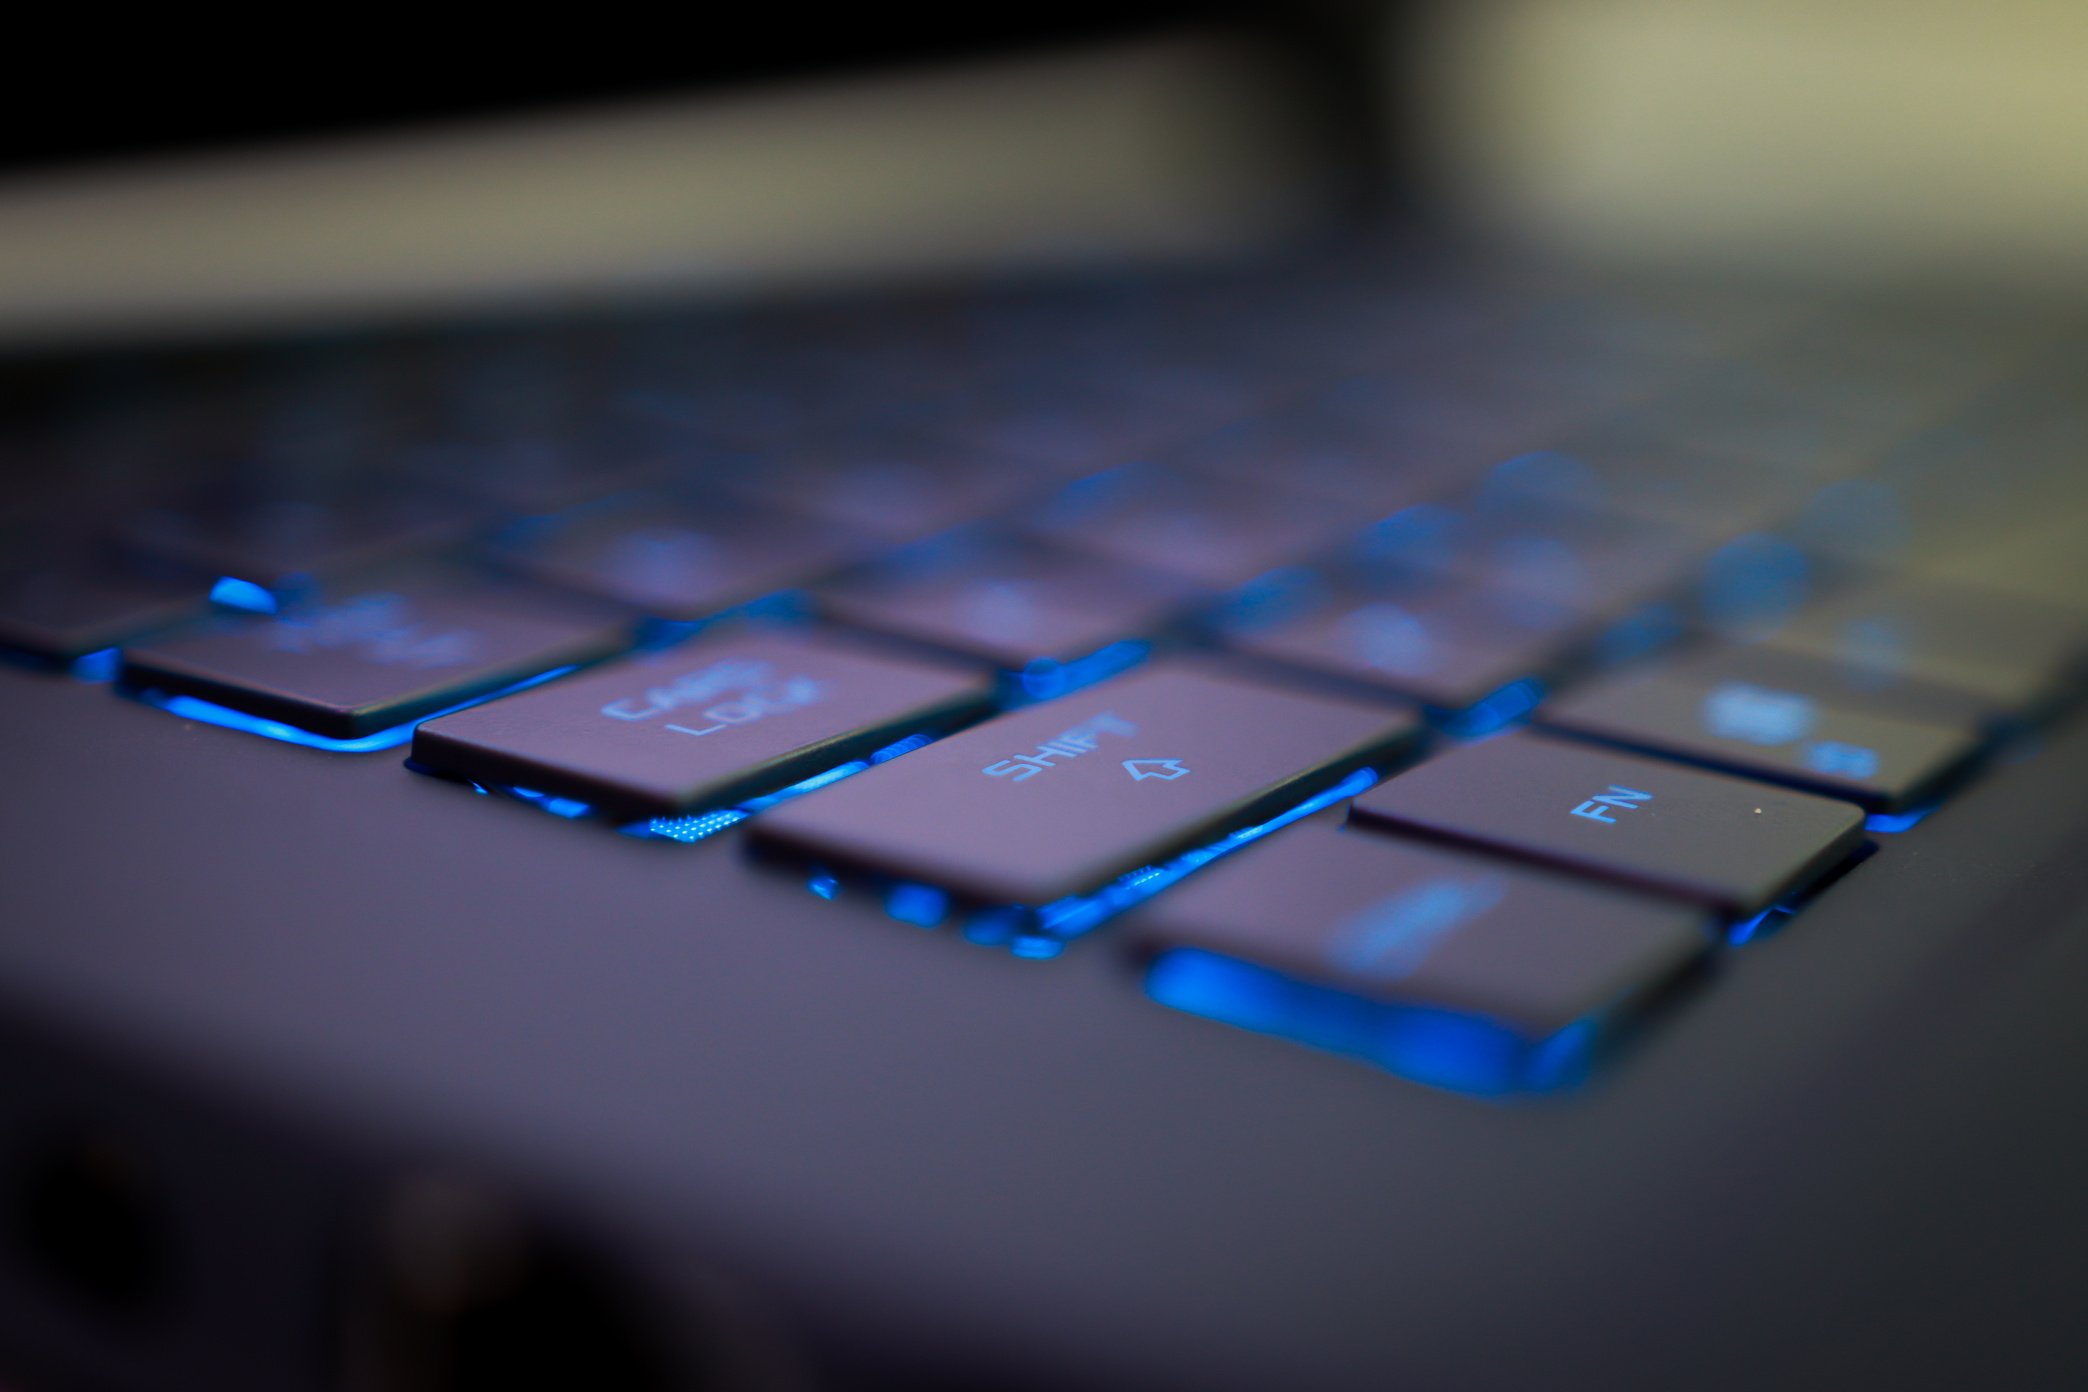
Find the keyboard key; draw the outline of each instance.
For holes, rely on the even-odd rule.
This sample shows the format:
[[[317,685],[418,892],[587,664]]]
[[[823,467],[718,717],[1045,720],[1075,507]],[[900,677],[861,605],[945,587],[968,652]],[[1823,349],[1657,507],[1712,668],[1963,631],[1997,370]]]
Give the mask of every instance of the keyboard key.
[[[203,609],[206,588],[195,582],[138,572],[78,541],[49,543],[34,535],[17,535],[11,529],[0,538],[0,645],[50,662],[68,662],[190,617]]]
[[[144,512],[123,527],[123,544],[145,559],[210,578],[224,576],[249,581],[271,591],[294,590],[317,576],[351,570],[438,545],[460,534],[464,518],[425,495],[400,491],[303,496],[273,496],[234,490],[193,499],[183,505]]]
[[[1366,792],[1353,806],[1351,822],[1459,841],[1696,901],[1738,917],[1758,912],[1815,880],[1854,850],[1862,838],[1864,813],[1857,806],[1674,764],[1518,732],[1453,750]]]
[[[911,542],[1009,508],[1050,487],[1057,480],[1043,470],[1027,464],[982,459],[977,451],[896,439],[852,441],[843,438],[812,448],[805,457],[750,471],[728,483],[736,491],[779,506],[794,507],[843,527],[860,530],[891,542]]]
[[[1492,505],[1483,493],[1463,503],[1425,504],[1401,510],[1373,524],[1362,536],[1351,566],[1369,584],[1395,584],[1447,580],[1521,593],[1596,621],[1619,621],[1656,602],[1677,599],[1697,572],[1711,541],[1699,534],[1628,517],[1566,508],[1531,509]]]
[[[1204,667],[1177,666],[1140,672],[1061,701],[1013,712],[776,811],[756,830],[759,839],[833,866],[931,884],[984,904],[1040,906],[1090,889],[1300,802],[1361,766],[1381,767],[1416,734],[1416,723],[1404,713],[1246,682]]]
[[[1378,688],[1447,711],[1463,711],[1514,681],[1551,678],[1586,634],[1587,626],[1570,611],[1531,594],[1455,585],[1343,597],[1273,626],[1241,629],[1227,636],[1228,645],[1243,654]]]
[[[961,393],[943,406],[951,418],[944,431],[961,445],[1070,472],[1107,468],[1149,452],[1195,429],[1200,422],[1185,419],[1182,410],[1117,389],[1064,380],[1038,382],[1034,364],[1008,374],[1012,384],[992,385]]]
[[[1873,810],[1895,810],[1921,801],[1948,775],[1964,766],[1980,746],[1982,734],[1976,718],[1934,724],[1883,714],[1835,698],[1834,687],[1774,680],[1790,671],[1751,671],[1743,649],[1713,670],[1662,667],[1623,675],[1574,692],[1541,710],[1538,722],[1560,731],[1702,762],[1847,798]]]
[[[1188,473],[1204,472],[1265,487],[1298,492],[1341,503],[1359,522],[1449,492],[1464,470],[1440,448],[1400,452],[1389,448],[1353,423],[1323,414],[1294,412],[1239,421],[1168,456],[1170,465]]]
[[[699,642],[616,664],[429,721],[414,733],[413,759],[438,772],[482,782],[523,786],[580,801],[625,820],[731,803],[772,791],[872,752],[902,735],[939,731],[986,713],[991,693],[975,673],[892,658],[833,638],[758,634],[726,640]]]
[[[902,552],[880,566],[837,580],[819,591],[821,609],[843,622],[990,660],[1012,672],[1044,664],[1063,666],[1118,641],[1151,639],[1195,594],[1193,587],[999,532],[973,532],[937,540]]]
[[[1741,462],[1650,439],[1624,428],[1599,427],[1573,433],[1557,448],[1503,463],[1491,473],[1483,486],[1494,501],[1618,513],[1711,536],[1735,534],[1773,524],[1810,490],[1807,475],[1754,462]]]
[[[1156,898],[1138,917],[1137,943],[1146,951],[1194,950],[1252,963],[1288,977],[1390,1005],[1416,1006],[1486,1017],[1529,1041],[1543,1040],[1578,1022],[1620,1014],[1705,954],[1713,941],[1702,911],[1500,861],[1314,821],[1250,846]]]
[[[2078,673],[2088,655],[2088,611],[1939,582],[1905,578],[1877,583],[1831,599],[1805,611],[1769,638],[1775,646],[1970,694],[2001,715],[2033,712]]]
[[[864,542],[819,521],[791,512],[740,503],[716,495],[706,498],[641,497],[516,530],[496,549],[495,560],[534,579],[626,606],[643,614],[673,621],[694,621],[817,578],[862,555]]]
[[[628,438],[632,431],[605,439],[579,440],[556,437],[489,439],[437,436],[411,441],[400,450],[406,468],[431,487],[456,496],[464,506],[501,518],[536,517],[580,506],[651,481],[658,474],[662,458]]]
[[[1055,541],[1129,566],[1162,571],[1214,588],[1233,588],[1279,565],[1305,558],[1356,524],[1353,510],[1332,501],[1236,481],[1199,477],[1140,463],[1082,479],[1022,517],[1025,526]]]
[[[121,678],[126,687],[194,697],[334,739],[352,739],[391,727],[550,669],[597,660],[622,648],[628,641],[628,621],[596,604],[431,567],[371,579],[269,618],[225,619],[127,651]]]

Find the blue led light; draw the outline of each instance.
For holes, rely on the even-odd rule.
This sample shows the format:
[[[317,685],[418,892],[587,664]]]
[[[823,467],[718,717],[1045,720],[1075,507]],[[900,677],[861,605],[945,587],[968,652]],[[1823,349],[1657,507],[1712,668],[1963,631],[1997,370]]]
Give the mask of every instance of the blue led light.
[[[1029,960],[1048,960],[1062,954],[1065,945],[1061,940],[1038,934],[1019,934],[1008,943],[1010,953],[1018,957]]]
[[[532,790],[511,787],[508,792],[519,799],[530,802],[553,814],[566,819],[576,819],[592,812],[591,805],[574,799],[556,796]]]
[[[642,620],[635,644],[640,651],[656,651],[675,647],[722,623],[735,620],[784,625],[796,624],[811,614],[811,600],[803,590],[791,589],[776,592],[695,620],[674,620],[655,617]]]
[[[1238,830],[1215,842],[1183,853],[1168,861],[1129,872],[1093,894],[1070,896],[1037,909],[1038,921],[1044,933],[1062,939],[1078,936],[1216,859],[1292,823],[1363,792],[1378,780],[1375,771],[1362,768],[1332,787],[1259,824]]]
[[[646,835],[688,844],[703,840],[746,819],[747,814],[736,809],[724,809],[706,813],[650,819],[638,828]]]
[[[915,733],[873,752],[868,758],[871,765],[881,764],[913,752],[934,742],[935,736],[927,733]]]
[[[1920,809],[1898,813],[1875,813],[1868,816],[1865,822],[1866,829],[1872,833],[1895,834],[1905,832],[1921,822],[1935,810],[1934,805]]]
[[[1753,916],[1730,925],[1725,929],[1724,938],[1727,945],[1736,947],[1769,936],[1781,929],[1804,901],[1801,895],[1796,901],[1776,904]]]
[[[949,901],[946,892],[926,885],[904,883],[894,885],[887,891],[885,903],[887,913],[894,919],[924,928],[933,928],[941,922],[947,913]]]
[[[1484,1096],[1547,1091],[1573,1085],[1584,1078],[1598,1028],[1594,1019],[1578,1022],[1541,1041],[1529,1040],[1491,1019],[1427,1007],[1386,1004],[1285,976],[1248,962],[1196,950],[1178,950],[1161,955],[1147,974],[1146,990],[1152,998],[1175,1009],[1364,1059],[1411,1079],[1448,1090]]]
[[[1070,662],[1043,657],[1027,664],[1014,678],[1024,701],[1038,702],[1059,697],[1125,671],[1145,660],[1151,653],[1151,644],[1143,640],[1120,640]]]
[[[338,753],[364,753],[396,748],[408,742],[419,723],[533,687],[575,670],[572,665],[559,667],[404,723],[360,737],[335,739],[187,695],[171,694],[148,688],[131,693],[140,701],[185,719],[258,735],[289,744]]]
[[[1229,629],[1257,629],[1281,622],[1325,603],[1330,593],[1328,583],[1313,569],[1294,565],[1269,571],[1234,590],[1216,605],[1213,617],[1220,626]]]
[[[1760,932],[1766,922],[1777,911],[1773,908],[1763,911],[1747,919],[1732,924],[1726,931],[1725,937],[1728,944],[1735,946],[1741,945],[1753,940]]]
[[[254,582],[225,575],[215,581],[209,593],[209,601],[218,606],[254,614],[273,615],[279,611],[278,597],[267,588]]]
[[[784,801],[798,797],[859,773],[870,766],[868,760],[855,760],[830,769],[770,794],[750,799],[739,804],[739,810],[750,815],[770,808]]]
[[[732,807],[647,819],[618,827],[623,834],[642,839],[657,838],[687,844],[704,840],[758,813],[861,772],[877,763],[903,756],[933,742],[933,736],[918,732],[886,747],[870,757],[841,764],[769,794],[751,798]],[[578,800],[557,797],[532,789],[508,785],[497,790],[563,817],[575,818],[589,814],[594,809]],[[822,898],[833,899],[839,887],[831,875],[815,874],[808,887]]]
[[[812,875],[808,878],[807,887],[810,892],[821,899],[831,901],[837,897],[840,888],[838,880],[830,873],[820,872]]]
[[[67,668],[70,675],[78,681],[93,683],[111,682],[116,676],[121,666],[121,649],[112,647],[86,654],[72,661]]]
[[[1520,722],[1541,703],[1548,691],[1545,683],[1533,678],[1513,682],[1484,697],[1463,710],[1444,717],[1439,723],[1445,732],[1457,738],[1475,739],[1502,731]]]

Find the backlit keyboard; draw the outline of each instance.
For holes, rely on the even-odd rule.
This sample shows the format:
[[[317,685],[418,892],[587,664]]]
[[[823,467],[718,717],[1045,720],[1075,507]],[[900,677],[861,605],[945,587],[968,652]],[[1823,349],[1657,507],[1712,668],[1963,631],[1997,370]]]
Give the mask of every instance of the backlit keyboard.
[[[1565,1087],[1676,984],[1786,922],[1845,873],[1890,874],[1897,836],[2068,705],[2088,669],[2088,360],[2071,328],[2019,313],[1428,265],[1362,252],[1296,267],[971,290],[90,362],[25,379],[5,436],[12,481],[0,508],[0,651],[82,685],[79,700],[131,699],[297,758],[404,755],[407,769],[683,854],[747,855],[834,904],[836,933],[888,919],[1043,961],[1067,949],[1124,954],[1158,1002],[1356,1056],[1438,1086],[1491,1095]]]

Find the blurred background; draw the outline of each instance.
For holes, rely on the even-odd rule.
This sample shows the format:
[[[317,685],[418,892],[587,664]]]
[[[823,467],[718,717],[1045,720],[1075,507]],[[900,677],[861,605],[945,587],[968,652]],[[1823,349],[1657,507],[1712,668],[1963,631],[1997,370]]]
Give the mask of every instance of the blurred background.
[[[51,40],[44,78],[10,90],[0,155],[0,338],[39,341],[393,318],[487,306],[815,284],[1117,257],[1212,257],[1295,237],[1361,211],[1575,258],[2078,293],[2087,288],[2088,166],[2075,147],[2088,118],[2088,12],[2061,0],[2001,0],[1975,8],[1932,0],[1485,0],[1449,4],[1319,1],[1313,4],[1068,6],[817,23],[697,16],[694,39],[619,19],[552,36],[444,37],[371,29],[322,35],[177,33],[120,47]]]

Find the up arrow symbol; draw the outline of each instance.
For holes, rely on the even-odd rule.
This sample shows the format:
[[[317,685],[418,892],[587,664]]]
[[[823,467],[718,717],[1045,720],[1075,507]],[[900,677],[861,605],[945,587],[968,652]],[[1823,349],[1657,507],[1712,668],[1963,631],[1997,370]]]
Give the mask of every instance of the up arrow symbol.
[[[1137,781],[1156,779],[1171,781],[1187,775],[1192,771],[1177,759],[1131,759],[1122,762],[1122,767]]]

